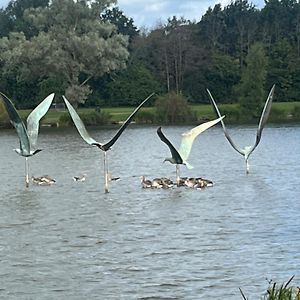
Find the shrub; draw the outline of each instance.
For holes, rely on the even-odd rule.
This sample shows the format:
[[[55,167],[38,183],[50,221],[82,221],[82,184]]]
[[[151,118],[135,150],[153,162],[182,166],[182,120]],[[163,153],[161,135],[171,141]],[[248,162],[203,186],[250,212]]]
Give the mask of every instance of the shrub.
[[[222,109],[221,114],[222,116],[225,115],[225,122],[228,123],[239,123],[241,119],[242,118],[240,109],[236,107],[232,107],[230,108],[226,108]]]
[[[273,106],[270,113],[268,121],[271,122],[275,122],[286,121],[287,117],[284,111],[281,109]]]
[[[102,111],[99,112],[95,111],[91,111],[93,112],[79,114],[80,117],[82,121],[86,126],[90,126],[105,125],[109,124],[110,122],[111,117],[109,113]],[[62,126],[71,126],[73,123],[72,119],[69,113],[65,113],[59,117],[59,125]]]
[[[9,118],[7,113],[3,102],[0,97],[0,125],[6,126],[10,123]]]
[[[143,124],[151,124],[155,123],[155,116],[154,112],[147,110],[140,110],[135,117],[135,121],[138,123]]]
[[[74,123],[73,122],[69,113],[63,113],[59,118],[59,122],[58,120],[59,126],[65,127],[70,126]]]
[[[293,118],[294,119],[295,119],[299,120],[300,118],[300,107],[299,105],[295,105],[291,113]]]
[[[162,96],[157,99],[155,103],[156,119],[158,122],[166,124],[174,124],[193,123],[197,121],[196,114],[191,109],[188,105],[186,98],[184,96],[176,94],[175,92],[171,92]]]

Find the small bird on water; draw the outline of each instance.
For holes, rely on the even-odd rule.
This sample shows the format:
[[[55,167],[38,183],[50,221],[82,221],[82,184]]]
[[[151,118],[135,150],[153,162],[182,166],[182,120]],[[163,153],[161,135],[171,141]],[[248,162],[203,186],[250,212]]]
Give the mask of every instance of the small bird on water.
[[[41,185],[43,186],[48,185],[48,186],[53,184],[57,181],[56,180],[47,175],[43,175],[43,176],[36,177],[32,176],[32,182],[37,185]]]

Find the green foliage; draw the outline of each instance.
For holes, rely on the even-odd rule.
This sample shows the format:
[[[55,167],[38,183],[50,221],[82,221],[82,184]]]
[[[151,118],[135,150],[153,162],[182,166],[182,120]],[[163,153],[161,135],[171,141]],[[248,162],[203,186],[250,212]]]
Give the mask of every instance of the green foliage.
[[[9,38],[0,39],[0,60],[4,74],[16,73],[18,81],[29,82],[33,80],[42,81],[46,78],[55,77],[61,78],[67,87],[65,93],[69,100],[74,103],[83,103],[90,92],[87,82],[93,77],[99,77],[104,74],[124,68],[128,55],[127,47],[128,43],[127,38],[116,32],[115,26],[103,22],[98,15],[112,1],[96,1],[90,6],[89,1],[53,0],[47,8],[32,8],[24,11],[23,19],[39,33],[31,37],[26,37],[22,32],[10,34]]]
[[[7,126],[5,125],[9,124],[9,118],[7,113],[3,102],[0,96],[0,126],[2,125]]]
[[[260,116],[262,108],[265,98],[264,86],[266,78],[266,72],[267,60],[265,54],[264,49],[262,44],[256,43],[250,49],[248,54],[246,58],[246,63],[247,65],[242,74],[241,82],[237,88],[237,90],[239,97],[239,102],[242,113],[245,118],[252,119]]]
[[[82,121],[85,125],[86,126],[94,126],[105,125],[110,124],[111,118],[110,114],[104,111],[96,112],[98,111],[91,111],[93,112],[85,113],[79,113],[79,115]],[[59,126],[69,126],[73,125],[73,122],[69,113],[65,113],[59,117]]]
[[[277,123],[286,121],[288,118],[288,117],[285,112],[286,111],[281,110],[280,108],[276,107],[273,105],[271,109],[271,111],[268,120],[269,123],[273,123],[271,122]]]
[[[261,82],[263,86],[262,91],[276,83],[276,99],[283,101],[299,101],[300,79],[300,2],[295,0],[268,0],[260,11],[248,0],[233,0],[226,6],[219,4],[207,9],[200,22],[196,23],[182,18],[171,18],[150,30],[138,31],[131,17],[126,16],[119,8],[108,9],[116,0],[75,1],[71,0],[11,0],[6,9],[0,9],[0,89],[12,97],[19,108],[33,108],[46,93],[55,92],[59,94],[67,94],[70,101],[75,105],[86,101],[89,106],[134,105],[148,93],[148,88],[158,94],[172,90],[184,94],[192,103],[209,103],[205,88],[209,88],[221,103],[227,103],[231,99],[241,99],[243,110],[242,115],[253,119],[261,112],[260,102],[264,102],[265,97],[256,83]],[[256,44],[261,44],[268,60],[266,79],[261,80],[261,70],[263,65],[257,60],[256,76],[245,75],[249,70],[249,63],[245,58]],[[237,90],[234,89],[243,74],[242,82]],[[127,63],[129,70],[123,73],[119,71],[125,69]],[[235,90],[241,98],[234,95]],[[146,71],[141,70],[141,64]]]
[[[278,287],[275,281],[268,289],[263,299],[266,300],[300,300],[300,297],[299,288],[289,287],[290,282],[293,280],[294,276],[290,278],[288,282],[283,284]]]
[[[155,104],[156,110],[156,117],[158,122],[165,124],[175,124],[194,123],[196,120],[196,116],[195,114],[188,105],[186,98],[173,92],[161,96],[157,99]]]
[[[134,26],[134,22],[132,18],[128,18],[118,7],[114,7],[106,10],[105,11],[102,15],[102,19],[109,22],[113,24],[117,27],[118,33],[129,36],[129,41],[132,42],[133,38],[138,35],[138,31],[136,26]]]
[[[291,113],[291,114],[294,120],[295,119],[300,120],[300,105],[295,105]]]
[[[43,80],[39,83],[39,93],[38,98],[41,99],[46,95],[53,93],[60,95],[63,95],[67,87],[66,84],[61,77],[50,77]]]
[[[240,78],[239,65],[239,60],[235,59],[228,55],[214,54],[212,57],[212,64],[205,76],[207,84],[206,88],[210,89],[210,90],[214,91],[214,95],[220,100],[220,103],[225,103],[229,101],[232,97],[232,92],[233,94],[232,87],[234,86],[239,82]],[[206,101],[210,102],[209,100]]]
[[[283,285],[278,286],[276,282],[272,283],[272,279],[270,282],[270,285],[262,299],[263,300],[300,300],[300,291],[299,287],[295,287],[289,286],[294,277],[293,275],[287,282],[282,284]],[[243,291],[240,289],[241,294],[243,299],[246,300],[248,299],[245,295]]]
[[[240,108],[236,107],[233,106],[229,108],[223,108],[221,112],[222,115],[225,115],[225,122],[228,124],[232,123],[230,124],[240,123],[243,118],[241,114]]]
[[[155,123],[156,119],[155,113],[153,111],[147,110],[140,110],[136,116],[135,115],[135,119],[136,123],[143,124],[151,124]]]
[[[111,106],[125,105],[129,105],[136,106],[144,99],[149,95],[154,92],[159,93],[162,89],[160,84],[154,77],[149,70],[142,65],[130,65],[127,69],[121,72],[109,83],[107,87],[110,98],[110,102]],[[151,103],[151,100],[148,102]]]
[[[287,39],[281,39],[281,40],[273,44],[269,52],[269,62],[267,70],[268,72],[267,81],[269,86],[272,86],[275,82],[276,86],[276,96],[282,101],[290,101],[296,98],[297,96],[291,94],[291,87],[297,80],[297,67],[299,68],[297,61],[293,61],[292,57],[292,48],[290,44]]]

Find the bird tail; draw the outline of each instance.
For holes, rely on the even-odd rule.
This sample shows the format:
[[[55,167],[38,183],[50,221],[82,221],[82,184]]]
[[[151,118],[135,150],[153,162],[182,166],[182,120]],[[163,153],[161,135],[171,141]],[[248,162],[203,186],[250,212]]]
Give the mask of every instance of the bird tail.
[[[193,169],[194,167],[190,164],[188,162],[184,162],[184,163],[188,169]]]

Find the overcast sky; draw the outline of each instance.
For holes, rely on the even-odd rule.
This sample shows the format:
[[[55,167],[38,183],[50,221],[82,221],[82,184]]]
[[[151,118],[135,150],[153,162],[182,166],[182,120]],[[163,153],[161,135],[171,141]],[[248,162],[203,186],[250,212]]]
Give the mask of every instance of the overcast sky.
[[[229,4],[231,0],[118,0],[118,7],[124,12],[127,17],[133,18],[134,24],[138,27],[144,26],[148,28],[152,28],[160,22],[165,23],[168,17],[177,16],[177,17],[184,16],[186,19],[200,21],[202,15],[205,13],[209,6],[213,7],[216,3],[221,3],[223,7]],[[252,0],[251,2],[259,8],[262,8],[264,4],[264,0]],[[9,0],[0,0],[0,7],[5,7],[9,2]]]

